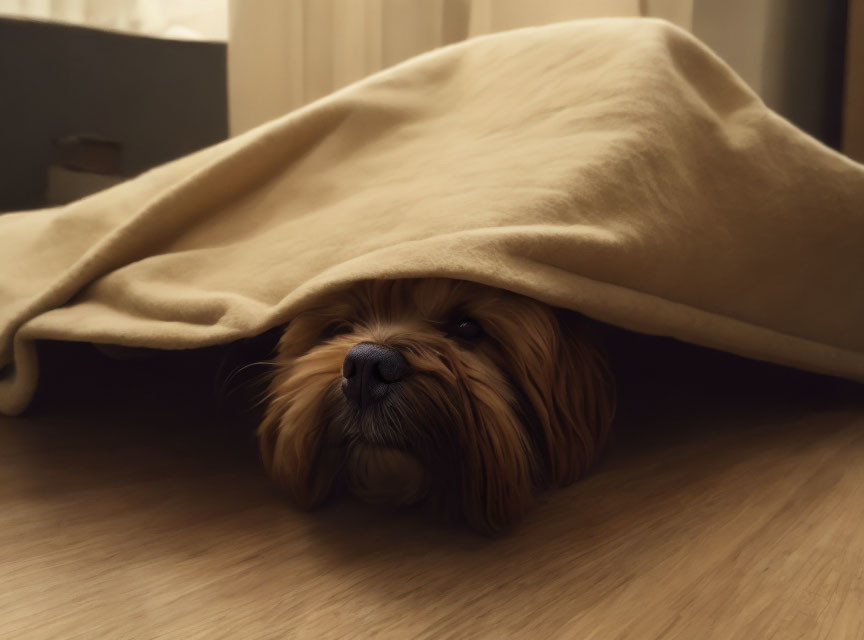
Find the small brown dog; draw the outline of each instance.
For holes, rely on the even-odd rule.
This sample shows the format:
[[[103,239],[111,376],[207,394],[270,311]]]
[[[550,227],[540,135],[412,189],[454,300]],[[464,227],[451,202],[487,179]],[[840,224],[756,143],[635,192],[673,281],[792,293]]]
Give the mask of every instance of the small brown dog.
[[[302,507],[312,508],[343,488],[376,504],[407,505],[432,499],[464,517],[476,530],[495,533],[520,519],[539,490],[567,485],[579,477],[594,461],[605,440],[614,410],[613,387],[608,367],[579,316],[515,294],[469,282],[443,279],[369,281],[322,300],[292,319],[280,340],[264,418],[259,431],[261,452],[269,475]]]

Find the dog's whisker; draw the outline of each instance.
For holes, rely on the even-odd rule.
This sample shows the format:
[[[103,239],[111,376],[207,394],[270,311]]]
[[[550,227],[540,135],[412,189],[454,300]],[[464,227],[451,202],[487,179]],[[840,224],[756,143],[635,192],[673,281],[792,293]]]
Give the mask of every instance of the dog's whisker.
[[[225,383],[229,384],[237,377],[248,370],[254,367],[271,367],[276,368],[282,366],[278,363],[270,361],[261,361],[246,364],[233,370],[226,378]]]

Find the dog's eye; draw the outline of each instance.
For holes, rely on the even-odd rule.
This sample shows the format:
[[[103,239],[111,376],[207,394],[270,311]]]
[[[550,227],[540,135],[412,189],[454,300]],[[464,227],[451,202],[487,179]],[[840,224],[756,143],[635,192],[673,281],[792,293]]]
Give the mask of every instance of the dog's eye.
[[[329,339],[341,335],[348,334],[354,329],[350,324],[343,322],[338,323],[335,323],[327,327],[323,333],[322,338],[325,339]]]
[[[451,325],[449,335],[458,338],[466,340],[475,340],[483,336],[483,331],[479,324],[471,318],[464,317],[459,319]]]

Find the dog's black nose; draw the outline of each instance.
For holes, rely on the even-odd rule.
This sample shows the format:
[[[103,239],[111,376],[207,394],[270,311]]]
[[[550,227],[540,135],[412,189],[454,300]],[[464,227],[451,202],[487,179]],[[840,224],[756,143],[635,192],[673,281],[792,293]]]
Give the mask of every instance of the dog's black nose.
[[[402,379],[408,372],[408,364],[397,350],[383,345],[371,343],[360,343],[352,348],[346,356],[343,365],[343,380],[342,389],[348,399],[363,409],[383,399],[392,389],[395,383]]]

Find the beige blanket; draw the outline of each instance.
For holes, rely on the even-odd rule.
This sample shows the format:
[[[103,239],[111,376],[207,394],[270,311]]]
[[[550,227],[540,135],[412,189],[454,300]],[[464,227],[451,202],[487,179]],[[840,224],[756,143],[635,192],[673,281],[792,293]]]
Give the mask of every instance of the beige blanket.
[[[359,279],[434,275],[468,279],[513,290],[632,330],[665,335],[747,356],[864,381],[864,168],[821,145],[766,108],[727,66],[686,33],[663,22],[640,19],[612,19],[559,24],[484,37],[423,55],[241,136],[156,169],[132,181],[62,208],[0,216],[0,408],[10,414],[26,407],[37,382],[34,340],[57,339],[176,349],[223,343],[256,334],[285,320],[313,296]]]

